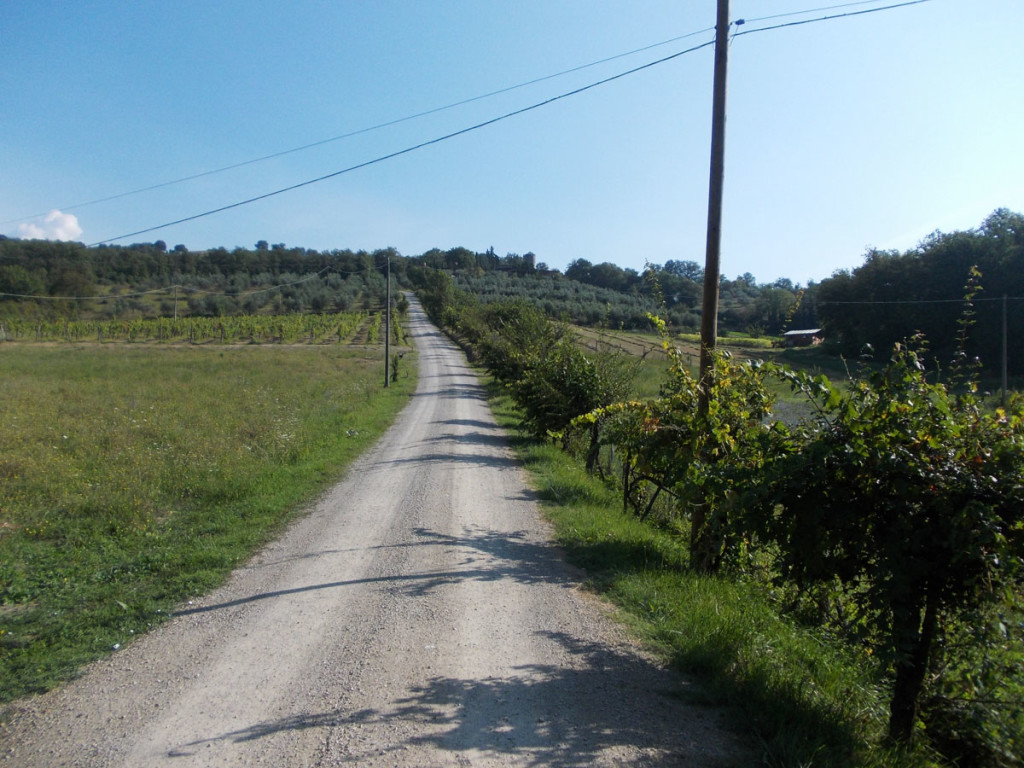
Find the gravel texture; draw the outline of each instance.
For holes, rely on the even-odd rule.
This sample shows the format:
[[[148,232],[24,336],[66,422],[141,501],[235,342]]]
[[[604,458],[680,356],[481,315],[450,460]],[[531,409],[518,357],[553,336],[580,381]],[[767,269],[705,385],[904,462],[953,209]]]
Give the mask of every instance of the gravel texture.
[[[757,762],[744,741],[716,708],[688,703],[687,682],[638,650],[612,619],[602,602],[582,590],[580,575],[567,566],[553,543],[522,473],[491,415],[483,392],[461,354],[426,319],[414,301],[409,324],[420,353],[420,383],[412,402],[378,444],[311,511],[210,595],[182,606],[170,622],[86,670],[81,678],[51,693],[15,702],[2,713],[0,761],[19,766],[334,766],[590,766],[649,765],[726,766]]]

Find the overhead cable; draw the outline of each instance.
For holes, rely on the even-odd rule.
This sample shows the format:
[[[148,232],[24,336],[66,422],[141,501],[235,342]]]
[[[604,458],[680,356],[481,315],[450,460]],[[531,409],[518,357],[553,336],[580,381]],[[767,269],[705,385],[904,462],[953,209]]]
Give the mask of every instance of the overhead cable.
[[[925,299],[915,300],[911,299],[897,300],[855,300],[815,301],[815,306],[836,305],[910,305],[933,304],[954,304],[995,302],[1024,300],[1024,297],[974,297],[968,302],[962,297],[955,299]]]
[[[359,129],[339,135],[210,170],[100,198],[71,205],[56,207],[62,211],[70,211],[106,202],[191,181],[296,153],[445,111],[550,80],[670,44],[711,31],[715,28],[709,27],[588,63],[438,107]],[[14,223],[41,217],[47,214],[41,213],[4,221],[0,224]]]
[[[99,245],[159,230],[244,206],[265,199],[308,186],[416,151],[480,129],[584,92],[705,48],[715,43],[713,39],[701,44],[598,81],[454,132],[315,178],[230,204],[179,219],[96,242],[89,245]],[[788,27],[863,15],[926,3],[932,0],[908,0],[908,1],[870,9],[785,23],[761,28],[744,30],[733,33],[733,38],[754,33],[770,31]],[[741,24],[743,20],[737,20],[734,24]]]
[[[732,38],[761,32],[772,31],[785,28],[838,19],[864,15],[926,3],[933,0],[907,0],[909,1],[863,10],[790,22],[764,27],[733,32]],[[746,23],[746,20],[738,20],[733,24]]]
[[[265,199],[308,186],[416,151],[483,128],[601,86],[712,45],[712,40],[590,84],[468,127],[325,175],[230,204],[165,223],[91,243],[90,247],[148,233],[244,206]]]
[[[789,12],[754,18],[745,18],[744,23],[754,23],[782,18],[818,13],[824,11],[837,10],[842,8],[865,5],[877,4],[886,0],[859,0],[856,2],[849,2],[828,6]]]

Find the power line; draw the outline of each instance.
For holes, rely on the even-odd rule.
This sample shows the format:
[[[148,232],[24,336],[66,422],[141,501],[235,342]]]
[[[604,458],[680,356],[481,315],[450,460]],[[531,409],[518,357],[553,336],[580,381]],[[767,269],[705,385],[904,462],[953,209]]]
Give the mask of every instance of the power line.
[[[870,9],[808,19],[735,32],[732,36],[733,38],[756,33],[776,30],[796,26],[863,15],[926,3],[933,0],[907,0],[909,1]],[[739,24],[745,20],[737,20],[734,24]]]
[[[57,210],[70,211],[176,185],[296,153],[445,111],[614,61],[676,42],[713,30],[714,26],[702,29],[554,73],[458,101],[335,136],[217,168],[95,199],[63,206],[56,206]],[[884,0],[859,0],[857,1],[749,19],[739,19],[734,24],[752,23],[880,2]],[[17,223],[46,216],[47,211],[26,216],[0,221],[0,224]],[[916,4],[912,2],[860,12],[865,13]],[[754,32],[776,29],[785,25],[735,33],[733,37]],[[800,24],[826,19],[813,19],[795,23]],[[831,19],[854,13],[825,18]]]
[[[433,145],[480,129],[539,108],[680,57],[712,45],[714,39],[701,44],[562,94],[474,125],[353,166],[260,195],[179,219],[92,243],[90,247],[147,233],[206,217],[311,185]],[[818,22],[879,12],[925,3],[932,0],[909,0],[897,4],[829,16],[820,17],[736,32],[732,37]],[[602,62],[595,62],[565,72],[576,71]],[[709,30],[702,30],[673,39],[689,37]],[[559,76],[555,74],[530,82],[537,82]],[[269,157],[278,156],[302,149],[296,148]],[[488,97],[484,95],[459,103],[465,103]],[[608,61],[632,54],[626,53],[604,60]],[[513,86],[493,93],[500,93],[520,86]],[[642,51],[665,43],[660,43],[636,51]],[[450,108],[442,107],[424,114]],[[856,2],[833,7],[846,7]],[[738,20],[733,24],[742,24],[744,20]],[[240,165],[260,161],[252,160]],[[400,122],[414,116],[392,122]],[[321,144],[334,139],[316,143]]]
[[[160,293],[178,286],[169,286],[167,287],[138,292],[125,293],[97,296],[76,296],[72,297],[66,296],[39,295],[21,294],[4,292],[0,292],[0,297],[36,300],[68,301],[89,300],[97,300],[115,298],[132,298],[156,293]]]
[[[843,8],[863,5],[876,4],[885,0],[859,0],[856,2],[850,2],[834,5],[784,13],[761,17],[742,19],[746,23],[753,23],[770,20],[826,11],[835,10]]]
[[[815,301],[815,306],[838,305],[911,305],[934,304],[964,304],[967,300],[962,297],[957,299],[885,300]],[[1002,302],[1004,297],[983,298],[976,297],[971,299],[969,303]],[[1024,297],[1005,297],[1009,301],[1023,301]]]
[[[312,179],[230,204],[179,219],[92,243],[90,247],[148,233],[233,209],[314,184],[407,154],[483,128],[606,84],[712,45],[714,39],[701,44],[587,85],[534,104],[436,138]]]
[[[58,210],[69,211],[110,201],[191,181],[296,153],[445,111],[550,80],[644,52],[714,30],[713,26],[699,30],[571,68],[441,106],[303,145],[206,171],[116,194],[67,206],[57,206]],[[0,224],[16,223],[45,216],[46,212],[3,221]]]

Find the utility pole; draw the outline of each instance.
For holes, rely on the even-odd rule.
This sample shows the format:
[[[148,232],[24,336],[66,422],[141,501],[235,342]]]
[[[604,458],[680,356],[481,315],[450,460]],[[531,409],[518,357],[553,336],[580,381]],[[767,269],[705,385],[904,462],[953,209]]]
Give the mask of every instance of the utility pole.
[[[699,400],[699,411],[701,415],[707,415],[713,374],[713,355],[717,342],[717,320],[719,296],[722,205],[723,197],[727,67],[729,18],[729,0],[718,0],[714,62],[712,133],[706,251],[701,324],[701,350],[699,374],[700,389]]]
[[[391,314],[391,287],[390,264],[390,252],[387,256],[386,277],[386,296],[385,319],[385,375],[384,385],[387,389],[390,384],[390,336]]]
[[[717,320],[719,297],[721,229],[724,172],[724,156],[729,10],[729,0],[717,0],[717,13],[714,64],[712,131],[706,252],[702,308],[698,406],[698,417],[702,422],[708,415],[714,375],[713,358],[717,342]],[[691,510],[691,529],[689,546],[691,566],[700,571],[710,571],[713,567],[716,545],[707,524],[707,512],[704,505],[698,504]]]

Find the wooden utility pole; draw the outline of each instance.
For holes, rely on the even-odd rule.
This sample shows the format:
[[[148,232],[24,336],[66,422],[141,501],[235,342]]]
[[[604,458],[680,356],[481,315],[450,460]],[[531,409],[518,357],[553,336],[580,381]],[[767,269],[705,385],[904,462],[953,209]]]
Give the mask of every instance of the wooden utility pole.
[[[710,387],[713,376],[712,358],[717,342],[717,320],[719,296],[722,205],[723,199],[726,99],[729,16],[729,0],[718,0],[714,63],[712,135],[706,249],[701,325],[701,351],[699,377],[701,385],[699,405],[700,412],[703,416],[708,410]]]
[[[724,172],[724,156],[729,10],[729,0],[718,0],[716,30],[714,66],[712,132],[706,250],[701,325],[701,341],[699,379],[698,419],[702,422],[708,414],[714,377],[713,358],[717,342],[717,320],[719,297],[721,229]],[[690,559],[692,567],[699,571],[712,571],[718,547],[712,531],[708,530],[707,509],[703,504],[697,504],[691,509]]]

